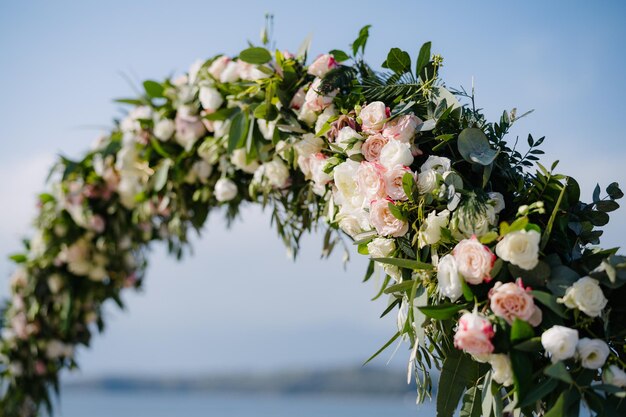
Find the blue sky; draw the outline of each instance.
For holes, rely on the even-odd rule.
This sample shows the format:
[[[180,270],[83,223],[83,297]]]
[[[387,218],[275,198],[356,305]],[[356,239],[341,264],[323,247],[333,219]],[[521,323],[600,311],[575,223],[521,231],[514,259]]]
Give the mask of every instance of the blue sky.
[[[382,62],[389,48],[397,45],[415,55],[423,41],[433,41],[433,50],[446,58],[443,76],[449,85],[470,87],[473,76],[479,104],[492,119],[510,107],[536,111],[518,124],[513,134],[547,136],[545,161],[561,160],[560,170],[579,179],[588,200],[596,181],[605,186],[614,179],[626,186],[626,151],[622,121],[626,112],[625,6],[618,0],[594,3],[580,1],[552,2],[448,1],[441,5],[424,1],[374,2],[296,2],[122,1],[101,2],[1,2],[0,7],[0,192],[3,202],[0,206],[0,294],[6,294],[6,279],[12,268],[5,256],[17,248],[20,237],[28,234],[35,193],[43,187],[43,178],[55,154],[79,155],[122,110],[111,99],[133,94],[120,72],[134,79],[157,78],[185,70],[194,60],[220,52],[235,54],[246,46],[246,39],[257,41],[265,11],[275,13],[275,37],[280,48],[294,51],[308,34],[313,34],[312,54],[347,48],[362,25],[373,24],[366,55],[374,66]],[[366,262],[356,254],[345,272],[339,256],[320,262],[321,236],[306,237],[302,257],[295,263],[287,260],[284,249],[269,226],[269,218],[254,206],[244,209],[244,219],[227,231],[218,216],[211,219],[202,238],[194,241],[195,255],[179,263],[165,257],[163,248],[155,246],[144,293],[127,295],[128,308],[125,313],[110,308],[108,332],[95,340],[92,350],[80,352],[83,375],[110,373],[197,373],[216,370],[303,368],[361,363],[394,333],[394,321],[377,319],[386,302],[369,302],[375,286],[360,283]],[[626,210],[619,210],[605,232],[604,246],[617,246],[625,241]],[[402,349],[394,363],[402,365],[408,354]]]

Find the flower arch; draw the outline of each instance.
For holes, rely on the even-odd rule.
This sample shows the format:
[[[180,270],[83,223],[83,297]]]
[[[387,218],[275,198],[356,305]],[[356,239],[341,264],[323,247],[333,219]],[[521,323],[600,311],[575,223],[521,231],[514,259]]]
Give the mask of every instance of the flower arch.
[[[3,415],[35,415],[44,408],[52,409],[50,395],[59,388],[59,371],[77,366],[73,352],[78,345],[88,346],[95,331],[103,329],[102,305],[110,299],[121,305],[120,292],[141,286],[146,264],[143,251],[152,241],[165,241],[172,254],[181,257],[191,230],[200,230],[211,210],[222,207],[228,222],[237,216],[241,202],[257,202],[268,208],[280,239],[297,256],[300,237],[317,225],[327,227],[323,251],[327,256],[348,235],[360,254],[371,257],[365,280],[380,269],[385,277],[378,296],[390,296],[384,314],[398,313],[398,330],[375,356],[399,338],[410,346],[409,372],[417,380],[419,402],[431,393],[430,369],[441,369],[437,402],[438,416],[451,416],[461,401],[463,416],[500,416],[510,413],[577,416],[581,401],[600,416],[624,414],[626,312],[619,301],[626,295],[626,258],[594,247],[623,193],[616,183],[595,190],[592,203],[582,203],[576,181],[538,163],[543,138],[529,136],[524,152],[507,141],[506,133],[523,115],[505,111],[497,122],[489,123],[475,105],[473,92],[450,90],[439,78],[443,57],[431,54],[431,43],[423,44],[414,62],[404,50],[392,47],[380,71],[374,71],[363,59],[370,28],[364,27],[347,52],[335,49],[306,65],[306,48],[297,54],[268,49],[269,42],[243,50],[237,57],[218,56],[196,63],[180,78],[144,82],[141,97],[117,100],[133,107],[80,161],[61,157],[51,172],[50,191],[40,195],[35,234],[12,259],[18,265],[11,281],[12,298],[5,306],[1,347]]]

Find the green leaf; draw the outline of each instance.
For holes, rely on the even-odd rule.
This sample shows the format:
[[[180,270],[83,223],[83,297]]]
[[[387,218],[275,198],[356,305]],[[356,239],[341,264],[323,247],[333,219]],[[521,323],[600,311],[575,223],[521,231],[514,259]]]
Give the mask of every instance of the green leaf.
[[[619,187],[619,185],[617,182],[613,182],[608,186],[606,190],[611,199],[615,200],[620,199],[624,196],[624,194]]]
[[[533,363],[526,352],[515,350],[511,350],[509,354],[513,371],[514,386],[521,400],[525,398],[532,385]]]
[[[474,298],[474,294],[472,290],[465,280],[466,279],[461,279],[462,291],[465,301],[471,302]]]
[[[497,152],[491,148],[488,140],[483,131],[477,128],[466,128],[459,134],[457,146],[460,154],[467,162],[478,164],[485,166],[491,164],[497,156]]]
[[[387,56],[387,60],[386,61],[387,67],[396,73],[400,75],[411,71],[411,61],[410,57],[408,53],[398,48],[391,48]]]
[[[551,294],[544,292],[536,290],[529,291],[533,296],[536,299],[551,310],[558,315],[563,318],[568,318],[566,311],[563,305],[557,302],[557,297]]]
[[[439,380],[437,400],[437,417],[452,417],[463,394],[468,383],[477,372],[478,364],[474,361],[467,354],[455,349],[448,352],[444,361]]]
[[[342,62],[346,61],[350,59],[350,56],[345,52],[341,50],[334,49],[329,52],[334,58],[337,62]]]
[[[463,396],[462,405],[460,412],[460,417],[481,417],[482,410],[481,403],[481,390],[479,390],[477,386],[474,386],[469,388]]]
[[[375,353],[364,362],[363,365],[365,365],[375,358],[394,342],[401,334],[399,330],[392,338],[388,341]]]
[[[27,261],[28,257],[24,254],[21,254],[17,253],[19,254],[14,254],[9,256],[9,259],[16,263],[21,264],[19,263],[24,263]]]
[[[272,60],[272,56],[270,52],[266,49],[261,47],[252,47],[242,51],[239,55],[239,59],[247,63],[261,65],[266,63]]]
[[[390,202],[389,201],[388,206],[388,207],[390,211],[393,216],[400,220],[405,221],[407,220],[406,216],[394,203]]]
[[[435,268],[430,264],[414,260],[398,258],[373,258],[373,260],[384,264],[388,264],[411,270],[431,270]]]
[[[246,112],[240,112],[236,113],[232,120],[229,132],[228,149],[228,153],[232,153],[234,150],[244,146],[248,131],[249,125],[248,116]]]
[[[395,284],[391,286],[386,288],[384,291],[385,294],[388,294],[396,292],[401,292],[411,290],[413,286],[416,281],[412,280],[408,280],[397,284]]]
[[[362,53],[364,52],[367,41],[369,37],[369,29],[372,25],[367,25],[360,29],[359,34],[356,40],[352,43],[352,47],[353,55],[356,56],[360,48]]]
[[[611,212],[616,210],[620,207],[618,203],[612,200],[607,200],[605,201],[600,201],[596,203],[596,208],[601,211],[606,213]]]
[[[417,60],[416,65],[416,76],[419,77],[423,69],[427,66],[430,61],[431,53],[431,43],[430,41],[423,44],[420,49]]]
[[[163,189],[163,188],[167,182],[168,175],[170,167],[173,165],[173,161],[169,159],[164,159],[157,170],[153,177],[154,185],[154,190],[158,192]]]
[[[546,396],[556,389],[559,383],[556,379],[549,378],[544,380],[530,390],[522,402],[519,403],[519,407],[522,408],[534,405],[538,401]]]
[[[431,318],[438,320],[445,320],[450,318],[456,315],[460,311],[468,308],[469,304],[460,304],[446,303],[444,304],[433,305],[423,306],[418,306],[418,308],[422,313]]]
[[[515,349],[526,352],[537,352],[542,350],[543,348],[540,337],[533,337],[529,339],[515,345],[514,346]]]
[[[255,118],[260,119],[271,121],[275,119],[278,115],[278,112],[275,106],[271,104],[268,106],[265,102],[258,105],[255,109],[253,114]]]
[[[415,202],[414,195],[414,190],[416,190],[416,187],[414,175],[410,172],[408,172],[403,175],[402,182],[402,184],[403,190],[411,202]]]
[[[563,265],[559,265],[552,268],[550,277],[547,283],[548,288],[555,296],[560,297],[564,296],[567,289],[581,277],[575,271],[568,267]]]
[[[159,83],[155,81],[152,80],[148,80],[143,82],[143,86],[149,98],[161,98],[163,97],[164,87]]]
[[[535,336],[534,330],[530,324],[525,321],[515,318],[512,325],[510,338],[511,342],[515,343],[526,340],[531,338]]]
[[[559,361],[545,368],[543,372],[545,375],[562,381],[569,384],[573,384],[573,380],[562,361]]]

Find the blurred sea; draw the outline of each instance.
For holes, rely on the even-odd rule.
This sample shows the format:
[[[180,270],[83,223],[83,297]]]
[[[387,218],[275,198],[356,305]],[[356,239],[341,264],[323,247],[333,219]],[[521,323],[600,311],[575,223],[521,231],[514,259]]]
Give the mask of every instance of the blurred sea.
[[[391,396],[338,396],[302,394],[296,395],[281,395],[226,393],[214,393],[175,391],[162,392],[144,391],[114,391],[82,389],[78,390],[70,390],[63,391],[56,415],[63,417],[204,417],[210,416],[223,417],[345,417],[353,416],[368,417],[391,415],[395,417],[434,416],[436,404],[429,402],[416,407],[414,394],[403,397]]]

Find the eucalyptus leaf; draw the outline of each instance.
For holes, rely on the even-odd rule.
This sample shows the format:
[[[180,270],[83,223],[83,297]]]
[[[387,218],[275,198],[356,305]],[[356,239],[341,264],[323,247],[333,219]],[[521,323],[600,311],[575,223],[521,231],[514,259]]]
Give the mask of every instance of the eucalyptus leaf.
[[[457,144],[459,152],[464,159],[469,162],[479,164],[485,166],[491,164],[497,156],[497,152],[491,148],[488,140],[483,131],[477,128],[465,128],[459,135]]]

